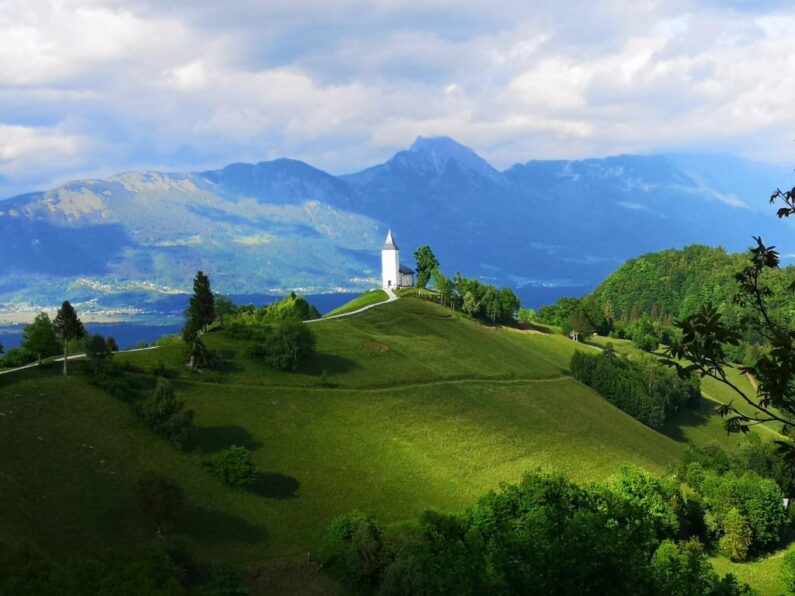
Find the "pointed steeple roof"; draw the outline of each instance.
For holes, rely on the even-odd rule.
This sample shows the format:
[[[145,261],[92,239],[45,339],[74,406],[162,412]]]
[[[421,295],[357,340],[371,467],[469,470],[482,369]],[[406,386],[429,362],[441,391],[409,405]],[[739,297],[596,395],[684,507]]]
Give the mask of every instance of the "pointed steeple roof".
[[[382,250],[398,250],[397,246],[394,242],[390,228],[385,243]]]

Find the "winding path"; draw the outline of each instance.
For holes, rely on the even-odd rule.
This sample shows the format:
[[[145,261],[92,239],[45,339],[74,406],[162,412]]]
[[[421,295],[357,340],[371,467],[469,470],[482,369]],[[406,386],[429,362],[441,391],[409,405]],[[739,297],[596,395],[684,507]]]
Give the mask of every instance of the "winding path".
[[[15,368],[0,371],[0,375],[3,375],[31,368],[38,366],[38,361],[30,364]],[[151,346],[143,348],[137,348],[126,350],[121,350],[116,353],[130,353],[157,349],[161,346]],[[85,358],[87,354],[83,353],[81,354],[69,355],[69,361]],[[51,361],[52,362],[61,362],[65,359],[61,356]]]
[[[398,297],[391,288],[384,288],[384,290],[388,296],[388,300],[371,304],[370,304],[353,311],[316,319],[306,320],[305,323],[310,324],[318,322],[348,317],[362,313],[372,308],[386,304],[398,300]]]
[[[388,299],[384,301],[368,305],[354,311],[317,319],[306,320],[305,323],[309,324],[324,321],[353,316],[359,314],[377,306],[398,300],[398,297],[390,287],[383,290],[388,294]],[[0,376],[11,373],[36,367],[39,363],[35,362],[19,367],[0,371]],[[144,348],[138,348],[119,351],[119,353],[129,353],[156,349],[161,346],[151,346]],[[86,354],[69,355],[69,360],[75,360],[85,358]],[[52,362],[62,362],[64,357],[57,357]]]

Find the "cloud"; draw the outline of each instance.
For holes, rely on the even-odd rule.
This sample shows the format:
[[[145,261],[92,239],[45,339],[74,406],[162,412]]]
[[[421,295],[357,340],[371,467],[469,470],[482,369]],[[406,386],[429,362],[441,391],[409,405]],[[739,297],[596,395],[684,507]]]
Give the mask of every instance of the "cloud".
[[[271,0],[230,0],[223,3],[193,0],[9,0],[0,7],[0,197],[69,178],[132,169],[204,169],[235,161],[255,161],[287,155],[338,173],[378,163],[420,135],[448,134],[469,145],[500,168],[532,158],[571,158],[619,153],[688,150],[720,151],[785,162],[795,161],[791,108],[795,79],[783,75],[795,69],[795,10],[786,2],[751,3],[655,2],[553,2],[417,0]]]

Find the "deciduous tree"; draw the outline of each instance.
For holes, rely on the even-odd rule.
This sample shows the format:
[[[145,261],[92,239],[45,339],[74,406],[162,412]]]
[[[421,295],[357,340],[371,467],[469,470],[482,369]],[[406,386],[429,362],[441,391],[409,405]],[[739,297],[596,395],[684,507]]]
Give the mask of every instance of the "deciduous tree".
[[[414,257],[416,261],[417,269],[417,286],[424,289],[432,276],[434,271],[438,269],[439,263],[429,246],[425,245],[417,249],[414,253]]]
[[[61,347],[59,343],[54,324],[47,313],[43,312],[36,316],[33,322],[24,328],[23,333],[22,347],[29,352],[36,355],[39,366],[42,362],[42,358],[54,355],[60,351]]]

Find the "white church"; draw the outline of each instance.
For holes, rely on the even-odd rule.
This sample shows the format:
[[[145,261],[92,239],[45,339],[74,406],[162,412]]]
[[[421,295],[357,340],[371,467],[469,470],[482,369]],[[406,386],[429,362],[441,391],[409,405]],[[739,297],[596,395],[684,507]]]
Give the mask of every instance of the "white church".
[[[414,271],[410,268],[400,264],[399,255],[399,247],[395,244],[390,228],[381,252],[382,258],[382,284],[384,289],[391,288],[391,289],[414,286]]]

